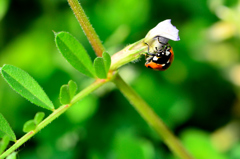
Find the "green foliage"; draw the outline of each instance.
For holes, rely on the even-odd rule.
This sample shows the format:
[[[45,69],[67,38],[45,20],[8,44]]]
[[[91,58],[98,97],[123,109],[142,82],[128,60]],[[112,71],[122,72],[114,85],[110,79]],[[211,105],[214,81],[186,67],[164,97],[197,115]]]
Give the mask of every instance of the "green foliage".
[[[2,153],[7,147],[9,143],[10,139],[10,137],[6,135],[5,135],[0,142],[0,154],[2,154]]]
[[[35,129],[37,125],[36,124],[34,120],[30,120],[26,122],[23,127],[23,132],[27,132],[26,133],[31,131]]]
[[[37,114],[35,115],[33,120],[30,120],[25,123],[23,127],[23,132],[27,132],[26,133],[30,131],[35,130],[38,124],[44,119],[45,113],[43,112],[37,112],[39,113],[35,113]]]
[[[17,157],[16,158],[17,152],[14,152],[10,154],[6,159],[16,159]]]
[[[14,66],[10,65],[4,65],[1,70],[1,72],[4,78],[11,87],[18,93],[31,102],[46,109],[53,110],[54,108],[53,104],[52,103],[41,87],[39,85],[28,73]]]
[[[108,72],[111,65],[111,56],[106,52],[105,51],[102,55],[102,59],[103,58],[106,71],[107,72]]]
[[[62,87],[61,85],[59,99],[60,99],[60,103],[63,104],[69,104],[71,100],[70,98],[69,89],[68,85],[63,85]]]
[[[77,84],[74,81],[70,80],[67,85],[62,85],[60,89],[60,94],[59,96],[61,105],[62,104],[69,104],[74,96],[76,92],[77,88]]]
[[[172,23],[179,29],[181,41],[177,42],[169,41],[174,51],[174,60],[170,68],[163,72],[156,72],[144,67],[144,58],[133,64],[128,64],[119,70],[123,77],[158,114],[169,127],[178,134],[185,132],[191,125],[204,132],[207,137],[203,137],[192,130],[186,136],[193,134],[188,144],[190,150],[197,154],[204,152],[201,145],[209,145],[209,136],[227,123],[239,116],[239,62],[240,49],[239,44],[239,27],[238,15],[233,9],[239,8],[237,4],[225,7],[224,4],[238,1],[227,1],[211,0],[207,2],[202,0],[190,1],[186,0],[152,1],[123,0],[113,1],[85,1],[83,7],[99,36],[104,43],[109,40],[114,43],[105,46],[111,55],[126,46],[144,37],[149,30],[159,22],[167,18],[172,19]],[[165,159],[170,159],[170,153],[161,141],[130,105],[128,101],[109,83],[78,103],[74,105],[64,114],[31,139],[27,146],[18,154],[22,158],[60,158],[65,159],[84,158],[93,152],[97,159],[116,158],[116,152],[122,152],[120,146],[125,138],[120,136],[125,134],[129,140],[138,141],[147,139],[155,151],[154,158]],[[91,47],[66,1],[36,1],[26,0],[17,2],[19,6],[24,9],[16,14],[15,5],[10,5],[7,13],[2,19],[0,27],[0,66],[6,63],[19,67],[31,74],[44,88],[53,103],[59,104],[59,87],[70,78],[78,82],[81,90],[93,81],[75,71],[57,51],[51,30],[67,30],[78,39],[87,51],[92,59],[96,58]],[[34,114],[41,108],[32,106],[32,104],[22,99],[0,78],[0,112],[5,115],[17,136],[21,137],[22,123],[28,120],[28,114]],[[207,152],[224,154],[229,159],[240,159],[240,141],[233,137],[235,146],[230,145],[224,152],[207,151]],[[234,127],[231,132],[227,131],[222,137],[229,140],[230,134],[234,133],[239,127]],[[64,141],[69,148],[61,149],[58,142],[65,135]],[[233,34],[226,40],[218,40],[221,33]],[[109,39],[120,27],[126,27],[128,31],[123,29],[113,39]],[[121,129],[130,128],[136,133],[129,135]],[[155,6],[166,6],[161,8],[161,14]],[[123,35],[127,36],[123,41],[118,41]],[[231,142],[222,142],[223,147]],[[27,3],[31,4],[31,10],[28,9]],[[218,11],[224,8],[223,12]]]
[[[58,33],[55,33],[55,41],[57,46],[59,50],[62,54],[72,66],[80,72],[88,76],[93,78],[95,77],[94,70],[92,64],[92,62],[88,54],[84,48],[73,36],[66,32],[62,32]]]
[[[97,78],[103,79],[107,78],[107,74],[109,70],[111,63],[111,59],[110,55],[106,52],[104,52],[102,56],[103,57],[97,57],[94,61],[94,67],[96,74],[99,77]]]
[[[44,112],[40,112],[36,113],[36,115],[34,117],[34,121],[37,126],[44,118],[45,114]]]
[[[1,113],[0,114],[0,135],[1,135],[0,137],[2,137],[6,135],[9,136],[11,141],[16,141],[16,137],[13,131],[8,123]]]
[[[94,61],[94,66],[96,74],[98,77],[98,78],[103,79],[107,78],[107,73],[105,67],[103,58],[99,57],[97,57]]]
[[[71,80],[68,82],[69,92],[70,99],[72,99],[76,93],[77,89],[77,85],[76,82],[75,82],[72,80]]]

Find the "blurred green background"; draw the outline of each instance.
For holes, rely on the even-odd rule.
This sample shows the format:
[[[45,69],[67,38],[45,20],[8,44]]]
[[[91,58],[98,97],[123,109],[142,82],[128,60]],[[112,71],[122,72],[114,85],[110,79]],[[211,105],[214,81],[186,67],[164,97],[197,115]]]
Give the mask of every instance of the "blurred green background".
[[[126,46],[144,37],[149,30],[165,19],[172,19],[172,24],[178,27],[181,40],[177,42],[169,41],[175,53],[174,61],[169,69],[163,72],[157,72],[144,67],[144,57],[136,62],[125,65],[119,70],[122,76],[151,106],[169,127],[180,139],[184,145],[193,155],[197,159],[240,159],[240,128],[239,124],[240,112],[240,18],[240,0],[160,0],[80,0],[82,5],[92,24],[111,55]],[[18,149],[20,159],[149,159],[176,159],[156,134],[145,122],[113,84],[109,83],[96,91],[75,105]],[[0,0],[0,65],[9,64],[16,66],[26,71],[37,80],[54,103],[57,108],[60,104],[58,97],[60,87],[71,79],[78,83],[79,91],[88,86],[93,80],[79,73],[64,59],[55,46],[53,32],[64,31],[70,32],[82,43],[93,59],[95,55],[92,49],[66,1],[67,0]],[[36,112],[44,110],[47,116],[50,112],[32,104],[13,91],[1,77],[0,80],[0,111],[10,123],[18,138],[24,135],[22,128],[25,122],[33,118]]]

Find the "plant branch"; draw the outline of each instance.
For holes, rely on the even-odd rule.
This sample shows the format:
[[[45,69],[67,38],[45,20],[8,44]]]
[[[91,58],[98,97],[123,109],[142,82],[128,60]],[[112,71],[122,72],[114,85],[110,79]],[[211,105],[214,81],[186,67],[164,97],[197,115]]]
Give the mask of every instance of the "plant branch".
[[[78,1],[79,0],[68,0],[68,2],[75,15],[83,30],[88,39],[94,50],[97,56],[101,57],[103,52],[106,50],[102,44],[102,43],[94,29],[90,23],[83,9]]]
[[[147,53],[147,45],[143,43],[143,39],[140,40],[126,47],[120,51],[114,54],[111,58],[111,65],[110,70],[115,70],[124,65],[135,60],[138,60],[140,58],[141,54],[145,54],[146,51]]]
[[[54,110],[52,114],[51,114],[38,125],[35,130],[33,130],[26,134],[18,140],[16,141],[14,145],[13,145],[2,154],[0,155],[0,159],[2,159],[9,155],[10,154],[27,141],[38,132],[53,121],[54,120],[66,111],[69,107],[77,102],[95,90],[101,86],[105,83],[109,81],[107,80],[96,80],[96,81],[86,88],[80,92],[76,95],[74,97],[70,104],[60,106],[58,109]]]
[[[129,101],[142,117],[147,123],[155,129],[158,134],[164,141],[172,151],[177,156],[183,159],[193,159],[190,155],[184,148],[179,141],[167,127],[163,122],[151,108],[128,84],[127,85],[124,81],[118,74],[115,79],[113,81],[121,92]]]

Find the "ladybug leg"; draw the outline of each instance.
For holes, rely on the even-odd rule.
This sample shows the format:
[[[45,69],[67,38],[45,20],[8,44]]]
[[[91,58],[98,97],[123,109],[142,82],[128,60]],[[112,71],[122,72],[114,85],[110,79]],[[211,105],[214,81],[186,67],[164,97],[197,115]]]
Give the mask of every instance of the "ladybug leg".
[[[164,52],[168,51],[167,50],[167,46],[165,44],[163,51]]]
[[[163,47],[164,52],[172,50],[171,49],[171,47],[168,42],[164,47],[164,49]]]
[[[146,60],[149,56],[146,52],[145,57]]]
[[[161,50],[160,48],[159,51],[157,47],[155,47],[156,51],[156,52],[160,52]]]
[[[169,43],[167,43],[166,45],[168,52],[171,48],[171,47]]]
[[[146,54],[146,60],[145,65],[149,64],[152,60],[153,58],[153,56],[147,56]]]
[[[155,53],[148,53],[148,55],[155,56]]]
[[[151,61],[152,60],[146,60],[145,65],[149,64]]]
[[[148,55],[150,54],[145,54],[145,61],[146,59],[145,65],[149,64],[153,59],[154,56]]]
[[[167,43],[168,44],[164,45],[164,50],[168,50],[167,49],[170,45]]]
[[[150,53],[149,50],[149,45],[146,43],[144,44],[148,45],[148,51],[145,55],[145,56],[149,55],[154,56],[155,54],[154,53]]]
[[[171,50],[171,46],[170,45],[167,49],[167,51],[170,51]]]
[[[148,52],[146,53],[149,53],[149,47],[148,43],[143,42],[148,46]]]
[[[150,62],[153,58],[153,56],[148,56],[147,58],[146,56],[146,61]]]
[[[155,54],[152,55],[152,53],[146,53],[145,56],[146,61],[150,61],[154,58],[153,57]]]

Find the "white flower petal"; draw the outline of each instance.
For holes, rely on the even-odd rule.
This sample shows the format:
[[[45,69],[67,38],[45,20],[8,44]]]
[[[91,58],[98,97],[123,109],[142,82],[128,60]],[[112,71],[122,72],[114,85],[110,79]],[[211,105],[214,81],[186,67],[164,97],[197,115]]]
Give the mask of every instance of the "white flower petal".
[[[145,38],[146,40],[145,42],[149,40],[155,38],[153,37],[159,36],[175,41],[179,41],[180,39],[178,34],[179,30],[174,26],[171,23],[171,19],[166,19],[168,20],[165,20],[161,22],[155,27],[149,31]]]

